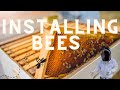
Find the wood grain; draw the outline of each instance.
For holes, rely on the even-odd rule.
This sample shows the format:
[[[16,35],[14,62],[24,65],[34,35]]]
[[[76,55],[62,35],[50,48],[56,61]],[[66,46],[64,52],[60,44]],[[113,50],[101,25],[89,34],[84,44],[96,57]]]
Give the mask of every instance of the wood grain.
[[[22,49],[33,45],[32,44],[31,42],[29,43],[27,43],[18,47],[12,49],[6,52],[8,54],[10,54]]]
[[[36,60],[36,58],[39,58],[39,53],[41,52],[38,52],[32,55],[27,57],[25,61],[25,59],[19,61],[18,63],[21,65],[26,65],[24,64],[28,63],[33,60]]]
[[[15,61],[19,61],[25,57],[27,57],[31,55],[36,53],[37,51],[32,50],[26,53],[24,53],[14,58]]]
[[[29,51],[32,50],[32,46],[25,48],[15,52],[11,54],[10,53],[10,57],[14,57],[21,54]]]

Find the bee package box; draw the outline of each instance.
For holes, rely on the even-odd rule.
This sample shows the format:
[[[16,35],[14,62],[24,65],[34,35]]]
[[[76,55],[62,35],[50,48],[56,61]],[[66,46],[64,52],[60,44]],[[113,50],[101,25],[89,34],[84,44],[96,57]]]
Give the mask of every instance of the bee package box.
[[[77,50],[73,50],[68,47],[70,44],[71,46],[71,42],[69,41],[69,37],[73,35],[67,35],[68,39],[64,40],[64,45],[67,46],[67,50],[57,50],[58,40],[58,36],[61,36],[65,34],[57,34],[56,32],[54,40],[53,45],[55,48],[54,50],[50,51],[50,52],[47,58],[47,64],[45,69],[44,70],[45,74],[44,75],[44,79],[82,79],[88,79],[97,78],[96,74],[93,78],[90,74],[90,73],[96,66],[100,59],[100,53],[102,49],[103,46],[110,46],[112,52],[112,56],[115,57],[120,67],[120,62],[119,60],[120,58],[118,54],[120,53],[119,48],[120,50],[120,36],[119,34],[115,35],[108,33],[107,33],[104,35],[103,35],[99,33],[95,35],[95,34],[76,35],[81,38],[80,40],[76,40],[80,45],[80,46]],[[1,64],[3,68],[5,75],[1,75],[3,76],[7,76],[8,78],[23,79],[36,79],[35,75],[36,73],[37,67],[36,65],[38,64],[37,59],[41,57],[39,57],[41,50],[40,51],[32,50],[32,35],[39,35],[40,37],[40,33],[38,32],[35,33],[30,35],[24,36],[17,38],[9,40],[7,43],[2,43],[2,45],[0,47]],[[74,26],[74,23],[70,22],[69,21],[68,26],[71,26],[67,28],[75,29],[71,27]],[[85,30],[86,30],[86,25],[84,24],[80,24],[82,29]],[[45,30],[50,30],[48,29],[52,26],[47,24],[46,23]],[[63,27],[60,27],[62,32],[63,28]],[[92,29],[93,29],[92,25],[91,28]]]

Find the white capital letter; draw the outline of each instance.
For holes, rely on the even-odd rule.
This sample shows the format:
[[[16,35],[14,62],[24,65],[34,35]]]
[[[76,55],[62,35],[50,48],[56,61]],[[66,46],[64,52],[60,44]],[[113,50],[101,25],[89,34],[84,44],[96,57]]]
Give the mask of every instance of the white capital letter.
[[[77,19],[75,20],[76,24],[76,34],[84,34],[84,31],[80,31],[79,28],[79,19]]]
[[[111,24],[113,23],[117,23],[117,19],[115,19],[111,20],[108,24],[108,29],[111,33],[116,34],[118,33],[118,27],[116,26],[112,27],[115,29],[113,31],[111,28]]]
[[[103,35],[104,33],[105,35],[105,19],[102,19],[102,27],[96,18],[94,21],[94,34],[97,34],[97,29],[98,31],[97,26]]]
[[[50,47],[51,43],[51,41],[49,40],[54,39],[54,36],[46,36],[46,50],[54,50],[54,47]]]
[[[41,19],[43,20],[39,19],[38,18],[37,22],[40,22],[40,34],[43,34],[44,32],[44,23],[48,22],[47,21],[47,19]]]
[[[57,31],[58,34],[61,34],[60,28],[59,27],[58,20],[54,19],[51,27],[50,34],[53,34],[54,31]]]
[[[80,45],[78,45],[80,44],[72,39],[76,38],[74,39],[81,39],[79,37],[74,35],[75,36],[71,36],[70,38],[70,42],[76,45],[77,46],[69,46],[70,48],[74,50],[78,49]]]
[[[68,31],[67,28],[67,19],[64,19],[64,34],[73,34],[73,31]]]
[[[61,39],[66,39],[68,37],[64,36],[58,36],[58,50],[66,50],[66,47],[61,47],[61,44],[64,44],[64,41],[61,41]]]
[[[34,35],[32,37],[32,49],[35,50],[40,50],[42,47],[42,40],[40,36]],[[40,46],[37,46],[38,45]]]
[[[3,19],[3,34],[6,34],[6,21],[7,20]]]
[[[17,34],[21,34],[21,24],[20,26],[21,22],[20,20],[17,20],[17,26],[13,20],[10,20],[10,34],[13,34],[13,28],[16,30]]]
[[[90,19],[87,19],[87,34],[90,34]]]
[[[33,20],[29,19],[27,20],[25,20],[24,24],[27,28],[31,29],[29,30],[25,29],[24,31],[28,34],[30,34],[34,32],[34,28],[30,25],[27,23],[32,23],[33,24],[34,23]]]

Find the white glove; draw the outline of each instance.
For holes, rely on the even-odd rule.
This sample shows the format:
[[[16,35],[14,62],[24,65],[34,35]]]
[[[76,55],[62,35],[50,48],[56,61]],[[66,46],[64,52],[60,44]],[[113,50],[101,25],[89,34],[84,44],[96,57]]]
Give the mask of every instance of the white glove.
[[[112,71],[110,71],[106,73],[108,74],[106,75],[111,75],[112,73]]]

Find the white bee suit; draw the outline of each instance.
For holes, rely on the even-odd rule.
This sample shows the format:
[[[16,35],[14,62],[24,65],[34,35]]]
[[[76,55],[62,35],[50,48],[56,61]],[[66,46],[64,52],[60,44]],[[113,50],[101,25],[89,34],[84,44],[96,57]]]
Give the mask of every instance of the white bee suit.
[[[110,61],[105,61],[101,60],[94,71],[92,72],[98,72],[101,78],[102,77],[104,79],[108,79],[112,78],[115,73],[115,71],[116,73],[118,69],[118,65],[115,59],[112,58]]]
[[[87,19],[91,19],[90,20],[91,25],[94,25],[94,19],[97,19],[99,22],[100,18],[100,14],[99,11],[60,11],[60,15],[62,16],[62,20],[61,18],[60,22],[63,22],[63,19],[67,19],[69,21],[75,21],[75,19],[79,19],[81,21],[79,22],[86,23],[87,23]]]

